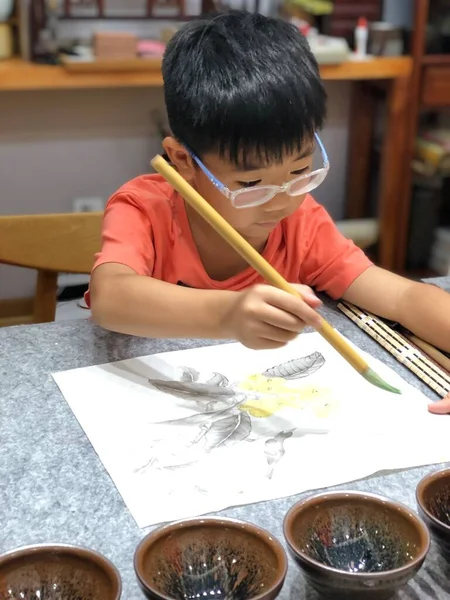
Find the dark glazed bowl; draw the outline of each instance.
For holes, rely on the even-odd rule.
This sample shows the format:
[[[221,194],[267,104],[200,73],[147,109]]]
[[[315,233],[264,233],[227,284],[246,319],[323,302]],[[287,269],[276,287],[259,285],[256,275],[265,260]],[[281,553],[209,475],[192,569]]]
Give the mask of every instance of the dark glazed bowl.
[[[432,536],[444,558],[450,561],[450,468],[432,473],[424,477],[419,483],[416,490],[416,497],[419,513],[431,531]]]
[[[337,491],[315,495],[296,504],[289,510],[284,521],[284,534],[290,551],[311,585],[322,595],[336,599],[384,600],[390,598],[418,572],[429,550],[430,538],[426,525],[407,507],[377,495],[354,492],[341,492]]]
[[[183,520],[161,527],[144,538],[136,550],[134,565],[139,582],[147,597],[156,600],[182,600],[203,598],[211,600],[272,600],[279,594],[285,579],[287,568],[287,556],[281,544],[267,531],[249,523],[223,518],[197,518]]]
[[[121,580],[118,572],[111,562],[96,552],[87,549],[66,545],[59,545],[42,544],[17,549],[0,556],[0,600],[8,600],[14,598],[49,600],[71,599],[82,600],[119,600],[121,593]]]

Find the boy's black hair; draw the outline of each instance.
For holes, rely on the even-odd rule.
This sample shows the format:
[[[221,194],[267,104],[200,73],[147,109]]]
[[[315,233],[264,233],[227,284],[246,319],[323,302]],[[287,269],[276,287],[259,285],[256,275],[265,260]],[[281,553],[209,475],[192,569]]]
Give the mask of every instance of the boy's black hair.
[[[280,162],[285,155],[300,151],[305,141],[312,141],[314,132],[322,127],[326,112],[326,94],[319,75],[318,65],[304,36],[292,25],[284,21],[242,11],[232,12],[201,18],[185,25],[172,37],[167,46],[162,66],[166,107],[172,135],[201,157],[206,152],[216,152],[236,165],[245,166],[247,155],[266,164]]]

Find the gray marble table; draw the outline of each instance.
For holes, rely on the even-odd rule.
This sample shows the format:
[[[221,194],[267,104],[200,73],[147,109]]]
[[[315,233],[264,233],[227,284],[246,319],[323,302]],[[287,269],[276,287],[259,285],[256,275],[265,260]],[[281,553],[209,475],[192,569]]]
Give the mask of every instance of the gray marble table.
[[[105,332],[86,320],[0,329],[0,552],[23,545],[46,542],[73,543],[96,549],[113,561],[123,577],[123,600],[138,600],[143,598],[136,581],[133,569],[133,554],[138,543],[147,532],[138,528],[99,459],[51,377],[51,372],[103,363],[165,351],[188,348],[208,343],[190,340],[176,341],[144,340]],[[415,486],[422,476],[437,467],[428,467],[381,474],[340,487],[381,493],[415,508]],[[425,565],[413,582],[399,593],[398,598],[413,600],[430,598],[440,600],[450,597],[450,565],[445,565],[433,547]],[[300,496],[227,509],[220,514],[254,522],[268,529],[282,541],[282,516]],[[433,394],[388,354],[331,306],[325,309],[325,316],[343,333],[363,349],[382,360],[433,399]],[[307,588],[295,566],[290,562],[287,580],[280,596],[281,600],[316,599],[316,594]],[[434,281],[450,291],[450,278]]]

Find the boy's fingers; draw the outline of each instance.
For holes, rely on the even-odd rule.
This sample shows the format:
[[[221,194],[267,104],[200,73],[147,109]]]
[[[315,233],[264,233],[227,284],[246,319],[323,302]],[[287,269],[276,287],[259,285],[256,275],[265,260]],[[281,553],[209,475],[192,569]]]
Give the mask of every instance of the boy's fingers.
[[[428,406],[428,410],[432,413],[437,414],[446,414],[450,413],[450,393],[441,400]]]
[[[292,313],[307,324],[313,327],[320,327],[322,322],[322,318],[316,311],[322,304],[320,300],[311,291],[308,293],[302,294],[302,298],[292,299],[295,300],[292,307]]]
[[[308,296],[309,303],[305,300],[307,298],[301,299],[278,289],[269,287],[269,289],[265,298],[268,303],[275,307],[290,313],[305,323],[314,327],[319,327],[322,321],[320,315],[309,304],[311,301],[311,296]]]
[[[261,317],[264,323],[268,326],[272,326],[288,332],[298,333],[304,326],[304,322],[292,313],[269,304],[265,304],[261,313]]]
[[[322,323],[322,319],[320,315],[311,307],[305,302],[301,300],[301,303],[296,309],[294,313],[296,316],[307,324],[315,328],[320,327]]]
[[[284,347],[286,344],[286,342],[278,342],[264,338],[258,338],[251,344],[250,348],[255,350],[272,349],[278,349]]]
[[[322,305],[322,301],[317,297],[312,289],[308,286],[296,284],[293,284],[293,286],[300,294],[303,300],[311,307],[316,308]]]
[[[284,344],[296,338],[301,329],[294,331],[283,329],[273,325],[265,324],[258,333],[259,338],[268,340]]]

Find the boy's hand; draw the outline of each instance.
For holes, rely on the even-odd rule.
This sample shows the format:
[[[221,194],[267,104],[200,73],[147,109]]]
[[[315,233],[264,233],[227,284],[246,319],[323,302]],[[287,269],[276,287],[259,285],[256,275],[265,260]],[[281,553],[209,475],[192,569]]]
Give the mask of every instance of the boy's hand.
[[[302,299],[269,285],[258,285],[236,294],[236,298],[227,314],[225,326],[231,332],[232,337],[251,349],[272,349],[281,347],[293,339],[307,326],[319,326],[321,322],[320,317],[315,311],[322,303],[308,286],[294,285],[301,295]]]
[[[436,414],[446,414],[450,413],[450,393],[441,400],[435,403],[429,405],[429,408],[428,406],[430,412]]]

